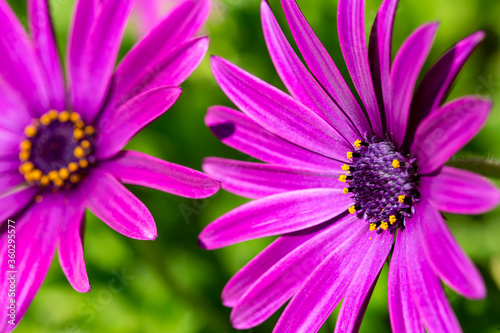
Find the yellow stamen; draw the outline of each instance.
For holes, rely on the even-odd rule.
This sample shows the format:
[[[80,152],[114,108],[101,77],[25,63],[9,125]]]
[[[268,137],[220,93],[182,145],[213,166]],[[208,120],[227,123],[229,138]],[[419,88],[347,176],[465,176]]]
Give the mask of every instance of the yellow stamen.
[[[69,163],[68,167],[69,171],[74,172],[78,170],[78,164],[74,162],[70,162],[72,163]]]
[[[54,184],[58,187],[63,187],[64,185],[64,181],[62,179],[58,178],[57,178],[53,180]]]
[[[349,189],[348,188],[344,188],[343,191],[344,194],[348,194],[349,193]]]
[[[352,206],[348,209],[350,214],[355,214],[356,212],[355,206]]]
[[[362,141],[358,139],[358,140],[355,141],[354,144],[356,148],[360,148],[362,143]]]
[[[392,163],[393,168],[396,169],[400,167],[401,165],[399,160],[395,159],[394,159]]]
[[[59,177],[59,175],[57,171],[53,170],[54,171],[50,171],[48,174],[49,179],[52,181],[53,181]]]
[[[74,113],[71,113],[70,117],[70,121],[74,123],[78,121],[80,119],[80,115],[78,113],[72,112]]]
[[[65,180],[69,178],[69,173],[68,169],[64,168],[61,168],[59,171],[59,177],[63,180]]]
[[[389,217],[389,221],[391,225],[395,223],[397,220],[395,216],[396,215],[392,215]]]
[[[21,161],[25,161],[29,159],[30,157],[30,152],[26,150],[19,152],[19,158]]]
[[[84,140],[79,144],[85,149],[91,148],[90,147],[91,145],[89,141],[88,140]]]
[[[28,137],[32,137],[36,136],[37,132],[37,130],[36,126],[30,125],[25,128],[25,133]]]
[[[80,176],[76,174],[74,174],[70,176],[70,181],[73,183],[78,183],[80,180]]]
[[[47,186],[50,182],[50,180],[48,176],[47,175],[43,175],[40,180],[40,184],[43,186]]]
[[[85,136],[84,131],[81,129],[78,128],[74,130],[73,135],[75,139],[80,140]]]
[[[30,150],[32,146],[32,142],[29,140],[25,140],[21,142],[20,147],[21,150]]]
[[[77,121],[76,121],[74,125],[76,128],[80,128],[81,129],[85,127],[85,125],[83,121],[79,120]]]
[[[59,112],[58,118],[60,122],[67,122],[69,120],[70,116],[69,112],[65,111],[64,111],[60,113]]]
[[[388,224],[387,222],[383,222],[380,224],[380,228],[383,230],[387,230],[388,228]]]
[[[41,195],[37,195],[35,198],[35,200],[37,203],[41,203],[43,201],[43,197]]]
[[[401,203],[404,203],[405,197],[407,196],[403,195],[399,195],[398,197],[398,201]]]
[[[86,126],[85,128],[85,132],[87,135],[91,135],[94,134],[95,130],[93,126]]]
[[[41,170],[36,169],[32,171],[29,176],[31,180],[36,181],[40,180],[43,174],[41,171]]]
[[[345,164],[341,167],[343,171],[349,171],[350,169],[350,167],[346,164]]]
[[[377,227],[375,223],[371,223],[370,225],[370,229],[368,230],[372,231],[374,231],[378,228]]]
[[[34,167],[33,163],[29,162],[25,162],[20,166],[19,171],[24,174],[26,174],[30,172],[34,169]]]
[[[79,161],[79,166],[82,168],[87,168],[89,164],[89,162],[85,159],[83,159]]]
[[[74,155],[78,158],[83,158],[85,155],[84,149],[81,147],[79,146],[74,149]]]
[[[348,159],[352,159],[353,155],[353,152],[347,152],[347,157]]]
[[[54,120],[58,118],[58,112],[54,110],[52,110],[50,111],[46,114],[51,120]]]
[[[340,175],[338,180],[342,182],[346,182],[347,180],[347,176],[345,175]]]
[[[45,125],[45,126],[49,125],[52,121],[51,117],[47,114],[43,115],[40,119],[41,124]]]

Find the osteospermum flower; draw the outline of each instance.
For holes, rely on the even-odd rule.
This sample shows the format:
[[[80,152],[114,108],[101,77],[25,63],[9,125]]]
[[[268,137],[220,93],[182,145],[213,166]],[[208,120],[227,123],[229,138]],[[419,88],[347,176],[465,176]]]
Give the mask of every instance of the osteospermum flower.
[[[177,4],[181,0],[137,0],[136,6],[134,12],[134,21],[136,30],[139,36],[144,36],[148,33],[160,22],[162,17],[167,10]]]
[[[157,237],[155,223],[148,209],[120,183],[136,184],[191,198],[202,198],[212,195],[219,187],[219,183],[203,173],[157,159],[139,152],[121,150],[136,133],[167,110],[176,100],[182,91],[177,86],[189,76],[206,54],[208,38],[191,38],[203,24],[209,12],[209,0],[186,0],[173,9],[161,23],[126,55],[115,70],[115,62],[127,20],[134,4],[132,0],[77,1],[67,51],[68,95],[56,47],[46,0],[28,0],[30,37],[4,0],[0,2],[0,76],[0,112],[2,119],[0,126],[0,179],[1,263],[0,302],[1,311],[0,332],[10,331],[18,323],[42,283],[52,260],[57,244],[61,266],[70,283],[77,291],[88,292],[90,288],[84,262],[82,243],[84,214],[86,206],[112,228],[131,238],[151,240]],[[12,232],[15,236],[15,252],[11,252]],[[15,220],[14,229],[8,227],[7,219]],[[10,277],[15,274],[15,288],[11,288]]]
[[[391,61],[391,35],[397,0],[384,0],[372,29],[368,51],[365,44],[364,0],[340,0],[338,6],[338,32],[344,59],[361,101],[360,106],[330,57],[308,24],[294,0],[281,0],[293,35],[309,70],[301,62],[284,36],[267,2],[262,2],[261,11],[264,34],[273,63],[291,96],[275,88],[220,58],[212,58],[213,73],[221,88],[243,113],[223,106],[210,107],[205,122],[224,143],[266,163],[258,163],[209,158],[204,163],[204,170],[222,181],[223,188],[236,194],[254,199],[217,219],[204,229],[200,236],[200,244],[209,250],[260,237],[282,235],[233,277],[222,292],[223,304],[233,308],[231,318],[235,328],[246,329],[260,324],[291,299],[275,327],[275,332],[317,332],[343,298],[335,332],[357,331],[380,272],[393,247],[389,271],[388,295],[391,324],[395,332],[421,332],[424,327],[430,332],[459,332],[460,327],[441,285],[440,280],[462,295],[475,299],[485,297],[485,286],[478,271],[453,238],[440,212],[474,214],[486,212],[500,203],[500,193],[488,180],[474,173],[444,166],[445,162],[477,133],[483,125],[491,108],[491,101],[470,95],[444,104],[444,100],[463,63],[483,36],[482,32],[476,33],[458,43],[432,67],[414,93],[415,84],[436,35],[437,23],[424,24],[409,36]]]

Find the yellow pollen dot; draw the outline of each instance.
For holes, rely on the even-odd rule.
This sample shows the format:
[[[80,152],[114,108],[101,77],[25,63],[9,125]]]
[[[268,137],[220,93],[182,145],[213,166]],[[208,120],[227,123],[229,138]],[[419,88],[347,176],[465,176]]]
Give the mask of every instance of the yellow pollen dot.
[[[395,216],[396,215],[392,215],[389,217],[389,221],[391,225],[395,223],[397,220]]]
[[[32,142],[29,140],[25,140],[21,142],[20,146],[21,150],[27,150],[31,149],[32,145]]]
[[[72,114],[71,112],[70,118],[71,122],[76,122],[80,119],[80,115],[77,113],[73,112]]]
[[[74,155],[78,158],[83,158],[85,155],[84,149],[81,147],[79,146],[74,149]]]
[[[343,171],[349,171],[350,169],[350,167],[346,164],[345,164],[341,167]]]
[[[40,180],[43,174],[41,171],[41,170],[36,169],[34,170],[30,173],[30,176],[29,176],[31,180],[36,181]]]
[[[70,176],[70,181],[73,183],[78,183],[80,180],[80,176],[76,174],[74,174]]]
[[[52,181],[53,181],[59,177],[59,175],[57,171],[53,170],[54,171],[50,171],[48,174],[49,179]]]
[[[21,161],[25,161],[29,159],[30,155],[30,152],[28,150],[24,150],[19,153],[19,158]]]
[[[69,112],[65,111],[64,111],[60,113],[59,112],[58,118],[60,122],[67,122],[69,120],[70,116]]]
[[[43,201],[43,197],[41,195],[37,195],[35,198],[35,200],[37,203],[41,203]]]
[[[57,178],[53,180],[54,184],[58,187],[63,187],[64,185],[64,181],[62,179],[58,178]]]
[[[82,168],[87,168],[89,164],[87,160],[85,159],[83,159],[79,161],[79,166]]]
[[[57,119],[58,115],[58,112],[54,110],[49,111],[46,115],[52,120],[53,120]]]
[[[50,182],[50,180],[48,176],[47,175],[43,175],[40,180],[40,184],[43,186],[47,186]]]
[[[80,140],[85,136],[83,135],[85,135],[83,130],[78,128],[74,130],[73,135],[75,139]]]
[[[28,173],[34,169],[34,167],[33,163],[29,162],[26,162],[22,164],[19,169],[21,173],[25,174]]]
[[[64,168],[61,168],[59,171],[59,177],[64,180],[68,179],[69,177],[69,173],[68,169]]]
[[[344,194],[348,194],[349,193],[349,189],[348,188],[344,188],[343,191]]]
[[[25,133],[28,137],[32,137],[36,136],[37,132],[37,130],[36,126],[30,125],[25,128]]]
[[[355,214],[356,212],[355,206],[352,206],[348,209],[350,214]]]
[[[387,230],[388,228],[388,223],[386,222],[382,222],[380,226],[381,229],[383,230]]]
[[[84,140],[79,144],[85,149],[91,148],[90,147],[91,145],[89,141],[88,140]]]
[[[338,180],[342,182],[346,182],[347,180],[347,176],[345,175],[340,175]]]
[[[347,157],[348,159],[352,159],[353,155],[353,152],[347,152]]]
[[[94,134],[95,130],[93,126],[86,126],[85,128],[85,132],[87,135],[91,135]]]
[[[360,147],[362,143],[362,141],[358,139],[358,140],[355,141],[354,144],[356,148],[360,148]]]
[[[46,126],[49,125],[52,121],[51,117],[47,114],[43,115],[40,119],[41,124],[46,125]]]
[[[70,162],[72,163],[69,163],[68,167],[69,171],[74,172],[78,170],[78,164],[74,162]]]
[[[375,223],[371,223],[370,225],[370,229],[368,230],[372,231],[374,231],[378,228],[377,227]]]
[[[80,128],[81,129],[85,127],[85,125],[83,121],[79,120],[77,121],[76,121],[74,125],[76,128]]]
[[[392,163],[393,168],[396,169],[400,167],[401,165],[399,160],[395,159],[394,159]]]
[[[398,200],[400,203],[404,203],[404,201],[406,197],[405,195],[400,195],[398,196]]]

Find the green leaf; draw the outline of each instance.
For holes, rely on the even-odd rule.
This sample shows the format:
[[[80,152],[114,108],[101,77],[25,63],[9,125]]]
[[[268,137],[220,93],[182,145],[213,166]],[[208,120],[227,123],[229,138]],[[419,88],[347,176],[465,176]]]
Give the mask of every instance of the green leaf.
[[[470,156],[468,157],[457,157],[453,158],[445,164],[449,166],[467,170],[475,172],[489,178],[500,180],[500,161],[494,160],[494,159],[475,156]]]

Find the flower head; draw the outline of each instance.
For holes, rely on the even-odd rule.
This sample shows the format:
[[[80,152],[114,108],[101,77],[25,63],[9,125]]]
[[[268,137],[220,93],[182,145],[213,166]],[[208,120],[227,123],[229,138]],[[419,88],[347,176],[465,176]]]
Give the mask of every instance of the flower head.
[[[284,36],[267,2],[262,2],[261,11],[264,34],[271,58],[290,96],[220,58],[212,57],[213,73],[221,88],[242,112],[220,106],[210,107],[205,121],[216,136],[226,144],[266,163],[258,163],[209,158],[204,161],[204,170],[222,181],[223,188],[239,195],[254,199],[217,219],[204,229],[200,236],[200,244],[209,250],[255,238],[282,235],[231,279],[222,294],[224,304],[233,308],[231,319],[236,328],[245,329],[258,325],[290,300],[275,328],[275,332],[317,332],[343,298],[335,332],[355,331],[359,326],[372,291],[383,266],[392,250],[389,274],[389,307],[392,327],[395,332],[420,332],[424,328],[432,332],[459,332],[460,327],[443,291],[440,280],[469,299],[485,297],[485,286],[478,271],[453,238],[439,212],[474,214],[486,212],[500,203],[500,192],[489,181],[473,173],[444,166],[445,162],[477,133],[485,122],[491,108],[491,101],[471,95],[445,103],[445,98],[465,60],[483,37],[483,32],[476,33],[458,43],[435,64],[414,89],[437,30],[437,23],[423,24],[408,37],[391,62],[392,28],[398,0],[384,0],[372,28],[368,50],[365,41],[363,0],[340,0],[338,6],[338,31],[342,52],[353,83],[361,100],[359,104],[332,60],[312,30],[294,0],[281,1],[294,38],[309,69],[304,66]]]
[[[85,208],[87,207],[112,228],[131,238],[150,240],[156,239],[156,226],[148,209],[122,183],[142,185],[189,198],[202,198],[212,195],[219,187],[218,182],[202,173],[134,151],[121,151],[126,143],[141,129],[166,111],[179,97],[181,90],[178,86],[193,72],[207,52],[208,38],[192,38],[205,21],[209,10],[209,0],[185,0],[169,13],[164,20],[133,48],[115,69],[115,64],[123,33],[134,2],[130,0],[76,1],[67,54],[67,68],[68,94],[54,38],[46,0],[28,0],[30,37],[4,0],[0,2],[0,55],[1,61],[0,112],[2,119],[0,126],[0,167],[2,171],[0,186],[1,287],[0,294],[2,312],[0,331],[10,331],[17,325],[44,279],[58,244],[61,267],[74,288],[82,293],[90,290],[83,254],[82,241]],[[15,253],[7,252],[7,245],[12,244],[15,233]],[[6,277],[14,274],[14,293]],[[7,308],[15,303],[15,315]],[[7,219],[15,220],[15,225],[7,223]]]

